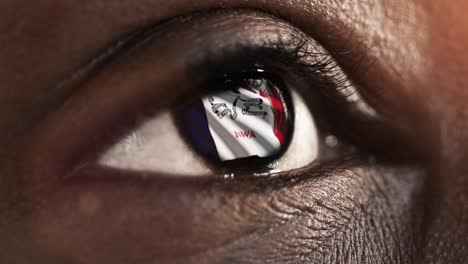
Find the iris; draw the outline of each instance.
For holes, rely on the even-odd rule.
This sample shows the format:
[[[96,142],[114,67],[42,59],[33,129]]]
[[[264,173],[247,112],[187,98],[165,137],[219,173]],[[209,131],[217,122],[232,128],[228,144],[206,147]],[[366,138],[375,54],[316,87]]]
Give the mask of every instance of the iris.
[[[216,162],[228,163],[243,160],[256,159],[261,162],[269,162],[274,159],[280,157],[287,147],[292,136],[293,116],[292,109],[287,91],[274,82],[264,77],[231,78],[227,77],[223,82],[223,88],[202,97],[194,103],[183,109],[181,118],[183,130],[190,144],[204,157]]]

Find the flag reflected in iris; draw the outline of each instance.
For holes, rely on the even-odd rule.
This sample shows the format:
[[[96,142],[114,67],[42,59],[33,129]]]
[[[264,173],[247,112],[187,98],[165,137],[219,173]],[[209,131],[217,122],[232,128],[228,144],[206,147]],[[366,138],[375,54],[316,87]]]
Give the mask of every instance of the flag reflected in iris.
[[[231,161],[253,157],[269,159],[274,158],[283,152],[287,146],[291,133],[292,119],[284,92],[267,79],[261,78],[244,80],[229,89],[205,96],[185,110],[183,120],[188,138],[196,149],[207,158],[223,162]]]

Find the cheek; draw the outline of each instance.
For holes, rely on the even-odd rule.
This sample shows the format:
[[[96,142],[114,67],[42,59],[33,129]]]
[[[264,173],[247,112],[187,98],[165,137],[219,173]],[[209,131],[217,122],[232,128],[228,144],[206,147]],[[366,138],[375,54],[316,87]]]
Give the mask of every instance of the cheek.
[[[397,246],[407,239],[410,224],[408,216],[413,210],[413,196],[418,188],[416,182],[407,182],[410,171],[392,172],[388,169],[353,168],[342,172],[319,176],[304,172],[295,182],[279,179],[271,179],[263,181],[252,180],[240,183],[188,181],[181,182],[165,179],[142,182],[138,180],[107,181],[94,178],[67,183],[46,195],[35,214],[33,230],[37,241],[56,254],[81,263],[151,263],[156,260],[160,263],[173,263],[174,259],[179,259],[183,263],[217,263],[229,260],[264,263],[265,259],[273,263],[282,260],[287,262],[300,257],[306,262],[330,262],[329,257],[341,262],[349,249],[352,252],[365,252],[385,258],[393,254],[399,254]],[[355,255],[356,263],[368,263],[359,255]]]

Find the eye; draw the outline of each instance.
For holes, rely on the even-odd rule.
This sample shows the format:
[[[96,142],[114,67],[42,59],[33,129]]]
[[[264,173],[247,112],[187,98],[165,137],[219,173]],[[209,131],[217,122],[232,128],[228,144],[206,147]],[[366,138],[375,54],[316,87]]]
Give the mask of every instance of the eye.
[[[325,106],[332,105],[334,109],[352,108],[362,112],[369,109],[334,59],[325,52],[315,52],[318,48],[293,32],[293,38],[284,43],[280,40],[274,40],[275,44],[263,44],[259,47],[239,46],[195,63],[186,85],[197,86],[196,90],[205,91],[180,100],[175,100],[173,104],[163,110],[141,114],[137,108],[133,110],[137,117],[134,126],[97,157],[98,166],[118,170],[180,176],[221,176],[225,177],[257,175],[270,175],[298,170],[358,153],[353,147],[332,134],[333,121]],[[204,76],[198,80],[197,72]]]
[[[293,174],[300,170],[319,168],[325,163],[346,160],[366,161],[381,157],[403,156],[396,146],[403,146],[402,152],[407,152],[403,139],[396,128],[390,126],[363,99],[355,85],[336,61],[340,53],[331,54],[312,38],[286,22],[264,14],[226,11],[195,15],[189,19],[175,19],[132,35],[125,44],[118,43],[120,48],[112,48],[109,61],[103,61],[102,69],[82,84],[81,91],[71,97],[38,137],[36,146],[48,146],[50,154],[37,159],[59,175],[81,174],[95,169],[133,175],[197,176],[239,176]],[[388,142],[398,142],[389,147]]]
[[[100,165],[117,169],[153,171],[179,175],[231,175],[252,173],[257,174],[266,174],[300,168],[311,164],[317,159],[319,151],[319,140],[316,125],[309,109],[303,99],[292,87],[288,88],[280,78],[268,75],[262,68],[255,71],[232,74],[224,74],[220,80],[210,81],[209,85],[216,87],[215,91],[177,108],[171,113],[166,112],[144,121],[134,130],[102,155],[99,160]]]

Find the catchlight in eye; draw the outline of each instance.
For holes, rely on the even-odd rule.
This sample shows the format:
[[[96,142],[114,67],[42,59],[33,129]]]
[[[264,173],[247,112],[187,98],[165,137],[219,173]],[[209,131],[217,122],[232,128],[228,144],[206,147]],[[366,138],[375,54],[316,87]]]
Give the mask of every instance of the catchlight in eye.
[[[289,98],[285,91],[268,79],[260,77],[229,79],[224,80],[225,89],[202,97],[195,103],[183,110],[182,126],[189,141],[198,152],[211,160],[226,163],[252,158],[267,162],[279,157],[287,147],[291,137],[293,121]]]

